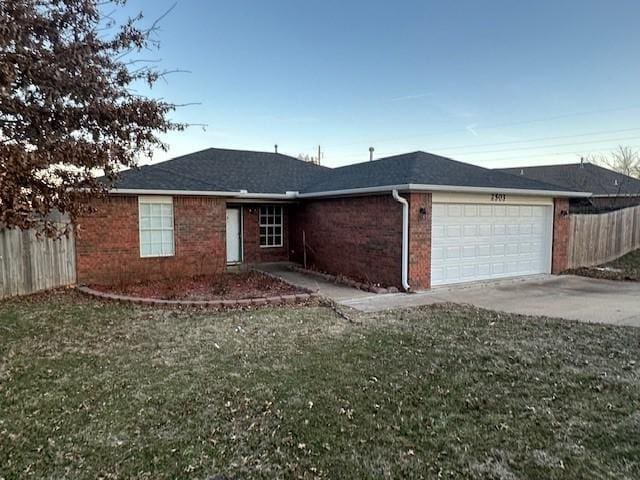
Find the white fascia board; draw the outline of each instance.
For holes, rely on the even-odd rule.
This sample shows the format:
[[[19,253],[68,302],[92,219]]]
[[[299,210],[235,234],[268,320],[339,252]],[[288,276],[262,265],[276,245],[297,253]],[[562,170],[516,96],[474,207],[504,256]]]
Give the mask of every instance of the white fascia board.
[[[616,194],[597,194],[591,195],[595,198],[605,198],[626,197],[636,197],[640,196],[640,192],[638,193],[630,193],[622,194],[624,193]]]
[[[289,191],[283,194],[261,193],[253,193],[243,190],[235,192],[221,191],[158,190],[132,189],[110,189],[109,193],[114,194],[137,195],[160,195],[183,196],[212,196],[262,200],[291,200],[296,199],[362,195],[380,193],[386,193],[396,190],[404,192],[408,191],[429,192],[493,193],[500,193],[516,195],[532,195],[536,196],[585,198],[593,195],[589,192],[551,191],[545,190],[484,187],[454,186],[444,185],[415,184],[401,184],[328,191],[304,193]]]
[[[354,195],[358,195],[389,192],[393,190],[404,191],[447,192],[480,193],[501,193],[517,195],[527,195],[557,197],[590,197],[592,193],[586,192],[550,191],[546,190],[503,188],[438,185],[418,184],[404,184],[402,185],[392,185],[351,189],[317,192],[299,194],[298,198],[313,198],[339,196]]]
[[[557,191],[530,189],[504,188],[484,187],[455,186],[441,185],[432,185],[410,184],[410,190],[419,191],[443,191],[452,192],[475,193],[501,193],[517,195],[552,196],[553,197],[590,197],[592,193],[588,192]]]
[[[287,192],[284,194],[275,194],[251,193],[246,191],[201,191],[179,190],[144,189],[110,189],[109,194],[136,195],[153,195],[176,196],[204,196],[225,197],[255,199],[280,199],[284,200],[296,198],[298,192]]]
[[[298,196],[298,192],[291,192],[289,191],[284,194],[257,193],[252,193],[244,191],[237,197],[241,198],[260,199],[296,199]]]

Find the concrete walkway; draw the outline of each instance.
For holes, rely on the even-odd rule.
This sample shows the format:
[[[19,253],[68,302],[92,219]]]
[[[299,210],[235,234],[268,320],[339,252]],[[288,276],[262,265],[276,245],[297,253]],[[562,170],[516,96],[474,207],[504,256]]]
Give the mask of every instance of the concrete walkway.
[[[289,270],[288,265],[280,263],[261,266],[264,271],[278,276],[289,282],[318,292],[342,305],[366,312],[372,312],[442,303],[470,304],[482,308],[516,314],[545,316],[575,320],[586,322],[636,326],[640,327],[640,282],[618,282],[567,275],[559,276],[543,275],[496,281],[475,283],[449,287],[437,287],[429,291],[407,294],[373,294],[349,287],[335,284],[316,277]]]
[[[339,303],[347,301],[354,301],[378,295],[343,285],[330,282],[319,277],[298,272],[290,269],[293,263],[285,262],[279,262],[277,263],[268,263],[256,265],[255,268],[260,271],[276,276],[291,284],[316,292]]]

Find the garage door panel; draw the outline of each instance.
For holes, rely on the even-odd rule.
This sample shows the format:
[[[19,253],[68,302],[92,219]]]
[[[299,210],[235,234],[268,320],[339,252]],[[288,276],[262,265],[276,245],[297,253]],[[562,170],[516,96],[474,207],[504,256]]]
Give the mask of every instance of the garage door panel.
[[[462,211],[463,207],[462,205],[449,204],[448,206],[447,204],[447,215],[450,217],[459,217],[462,215]]]
[[[517,205],[433,204],[432,251],[432,285],[444,284],[540,273],[550,272],[551,224],[551,208],[544,206]]]
[[[482,224],[478,226],[478,235],[486,237],[487,236],[491,236],[492,232],[492,225],[488,224]]]

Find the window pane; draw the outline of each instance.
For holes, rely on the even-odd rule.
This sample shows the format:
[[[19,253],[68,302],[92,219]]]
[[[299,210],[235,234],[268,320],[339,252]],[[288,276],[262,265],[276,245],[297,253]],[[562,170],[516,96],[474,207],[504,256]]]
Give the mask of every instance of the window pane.
[[[151,215],[154,216],[160,216],[161,214],[161,209],[162,205],[158,204],[151,204]]]
[[[171,229],[173,226],[173,220],[171,216],[166,216],[162,217],[162,227],[164,228]]]
[[[140,225],[142,229],[146,229],[150,228],[150,217],[146,216],[142,216],[140,219]]]
[[[147,243],[143,244],[142,243],[140,249],[141,253],[141,256],[147,256],[151,255],[151,244]]]
[[[163,251],[164,255],[172,255],[174,254],[173,247],[173,242],[168,242],[170,243],[163,243]]]
[[[163,227],[162,226],[162,221],[161,217],[152,216],[151,218],[150,216],[150,228],[154,228],[154,229]]]
[[[150,214],[151,209],[149,204],[141,204],[140,207],[140,211],[141,215],[145,216],[149,216]]]
[[[173,243],[173,232],[170,230],[165,230],[161,232],[162,243]]]
[[[280,235],[276,235],[274,238],[274,245],[281,245],[282,241],[282,240]]]
[[[162,204],[161,207],[161,211],[163,216],[171,216],[172,214],[172,206],[169,204]]]
[[[149,233],[150,243],[161,243],[162,241],[162,231],[160,230],[150,230]]]
[[[160,243],[153,243],[151,246],[151,253],[152,255],[156,255],[158,256],[162,254],[162,244]]]

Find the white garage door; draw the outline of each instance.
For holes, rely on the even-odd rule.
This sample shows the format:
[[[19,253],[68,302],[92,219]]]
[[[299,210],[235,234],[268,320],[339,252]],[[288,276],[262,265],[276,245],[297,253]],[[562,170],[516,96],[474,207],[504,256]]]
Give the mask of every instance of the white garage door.
[[[552,207],[535,205],[486,205],[446,203],[433,203],[432,243],[432,285],[439,285],[551,272]]]

